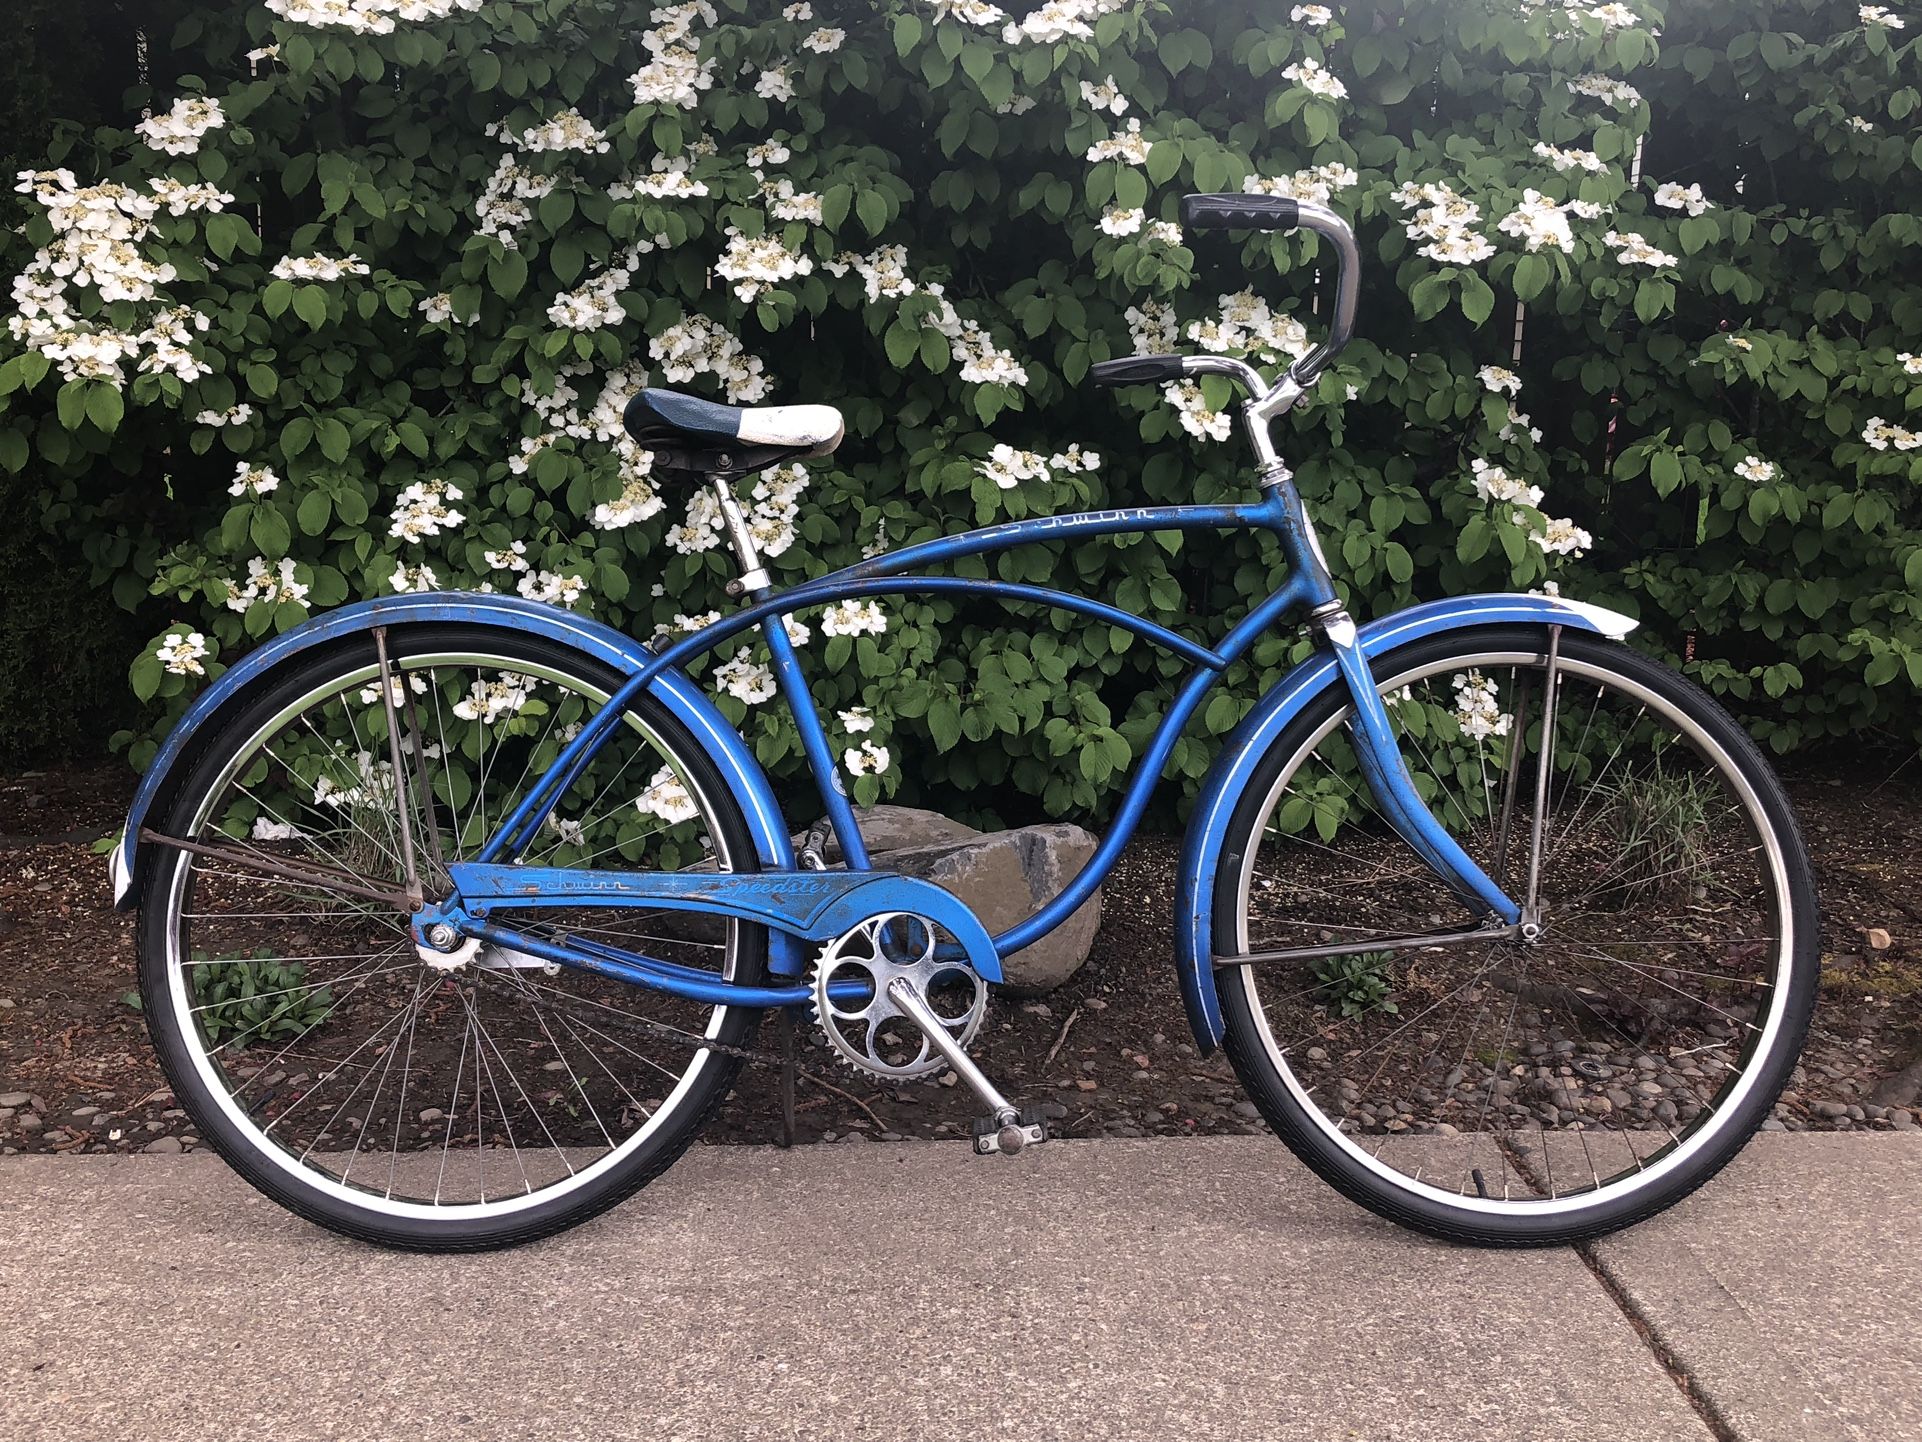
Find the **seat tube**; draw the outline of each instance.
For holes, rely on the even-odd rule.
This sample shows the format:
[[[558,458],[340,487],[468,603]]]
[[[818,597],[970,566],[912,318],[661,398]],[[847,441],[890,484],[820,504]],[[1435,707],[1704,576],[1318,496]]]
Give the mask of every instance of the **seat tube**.
[[[857,871],[871,870],[871,863],[795,648],[785,628],[785,615],[769,616],[761,628],[770,652],[777,681],[795,722],[816,787],[841,846],[846,868]]]

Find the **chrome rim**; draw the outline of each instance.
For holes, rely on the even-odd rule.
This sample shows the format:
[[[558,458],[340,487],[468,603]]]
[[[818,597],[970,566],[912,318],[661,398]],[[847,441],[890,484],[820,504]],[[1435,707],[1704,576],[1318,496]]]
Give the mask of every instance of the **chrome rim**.
[[[1671,703],[1614,669],[1565,656],[1543,856],[1544,935],[1536,944],[1507,940],[1236,969],[1262,1046],[1301,1116],[1358,1165],[1392,1188],[1461,1211],[1510,1217],[1569,1215],[1660,1185],[1715,1144],[1757,1086],[1784,1026],[1796,940],[1784,849],[1735,759]],[[1457,925],[1463,913],[1407,847],[1386,834],[1359,778],[1344,776],[1347,707],[1309,736],[1277,773],[1239,871],[1235,939],[1239,949],[1347,945]],[[1508,876],[1525,864],[1531,780],[1539,757],[1540,652],[1498,651],[1425,663],[1380,682],[1416,782],[1478,862],[1492,871],[1503,852],[1502,789],[1512,760],[1518,801],[1506,827]],[[1534,672],[1532,730],[1528,692],[1516,683]]]

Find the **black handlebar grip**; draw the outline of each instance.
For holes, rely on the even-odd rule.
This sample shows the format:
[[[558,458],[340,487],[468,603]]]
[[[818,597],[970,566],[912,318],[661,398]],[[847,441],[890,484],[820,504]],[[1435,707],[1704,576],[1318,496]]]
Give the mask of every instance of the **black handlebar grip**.
[[[1267,231],[1292,230],[1299,224],[1299,204],[1293,197],[1240,194],[1188,194],[1181,200],[1180,213],[1183,226],[1190,229],[1243,228]]]
[[[1183,376],[1184,357],[1179,355],[1149,355],[1095,362],[1088,371],[1089,379],[1098,386],[1114,386],[1175,380]]]
[[[1125,386],[1150,385],[1156,381],[1179,381],[1186,373],[1181,365],[1187,356],[1122,356],[1120,361],[1097,361],[1088,368],[1088,378],[1099,386]]]

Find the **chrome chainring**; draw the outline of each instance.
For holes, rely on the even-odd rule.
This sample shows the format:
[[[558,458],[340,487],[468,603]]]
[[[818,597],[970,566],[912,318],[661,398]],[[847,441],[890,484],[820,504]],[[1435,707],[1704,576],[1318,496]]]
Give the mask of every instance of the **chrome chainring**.
[[[986,982],[964,961],[936,958],[936,927],[925,917],[905,912],[884,912],[871,916],[827,944],[814,965],[813,1010],[832,1051],[851,1066],[889,1079],[910,1079],[934,1074],[947,1063],[927,1038],[887,994],[890,983],[906,978],[961,1047],[972,1041],[985,1017],[988,995]]]

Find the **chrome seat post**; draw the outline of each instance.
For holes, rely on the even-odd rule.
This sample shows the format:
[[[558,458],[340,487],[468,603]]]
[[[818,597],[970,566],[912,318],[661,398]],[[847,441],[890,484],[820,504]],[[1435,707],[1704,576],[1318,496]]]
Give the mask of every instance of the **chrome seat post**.
[[[733,490],[735,474],[718,471],[709,475],[730,542],[742,569],[741,576],[727,584],[726,591],[732,597],[747,595],[759,600],[771,589],[771,578],[764,568],[743,510]]]

